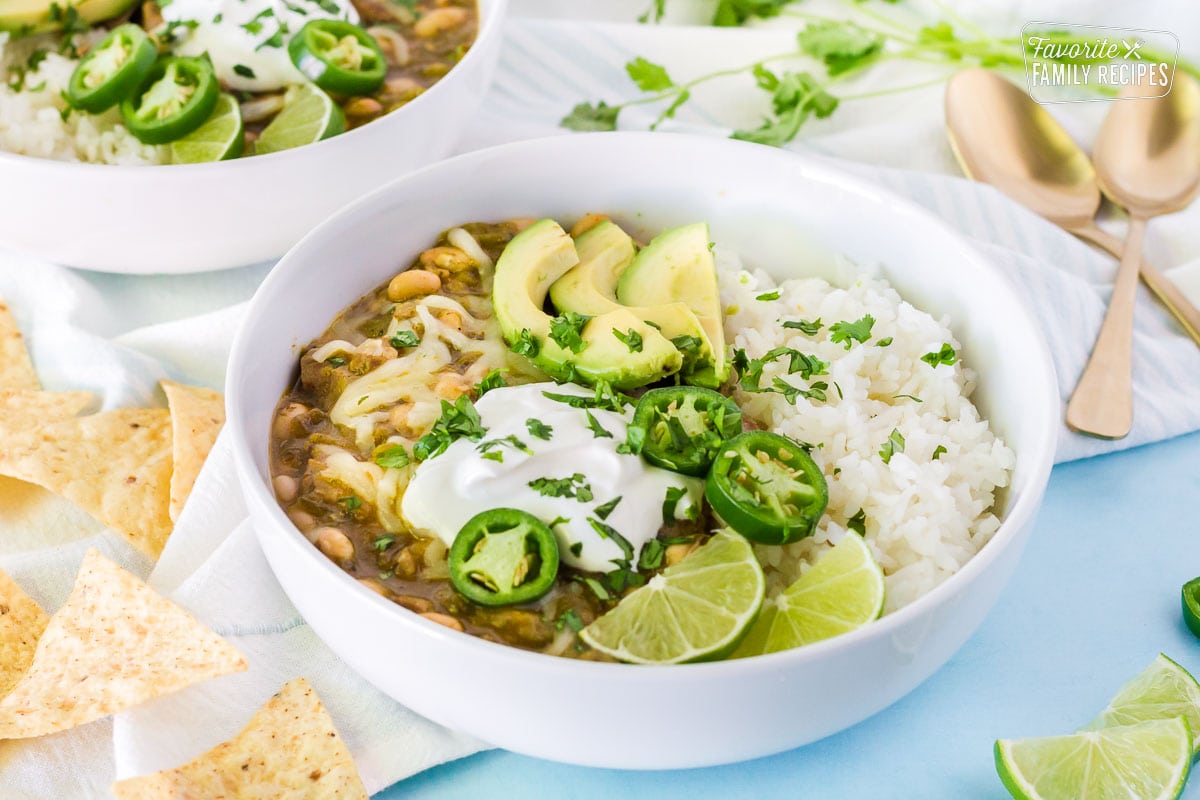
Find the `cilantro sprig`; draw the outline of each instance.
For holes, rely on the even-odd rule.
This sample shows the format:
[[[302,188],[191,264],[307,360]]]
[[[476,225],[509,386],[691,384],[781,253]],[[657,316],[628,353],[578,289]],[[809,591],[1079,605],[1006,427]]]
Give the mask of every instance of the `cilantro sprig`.
[[[757,128],[732,132],[731,137],[779,147],[793,140],[810,120],[828,118],[845,102],[910,91],[941,84],[956,70],[977,66],[1005,71],[1017,78],[1025,69],[1023,49],[1029,46],[1019,37],[993,37],[945,8],[948,19],[928,19],[916,27],[901,19],[862,9],[862,0],[842,0],[853,20],[813,13],[796,0],[717,0],[711,24],[720,27],[740,26],[758,19],[785,16],[806,20],[792,48],[739,67],[719,69],[682,81],[671,75],[667,67],[638,55],[624,66],[627,74],[641,95],[614,103],[604,100],[578,103],[560,122],[563,127],[579,131],[616,130],[624,109],[646,105],[660,110],[648,127],[653,131],[690,102],[695,88],[714,81],[753,77],[755,87],[771,110]],[[930,80],[859,93],[835,91],[841,83],[893,60],[909,60],[944,65],[946,73]],[[1036,34],[1060,44],[1088,44],[1087,37],[1060,30],[1045,30]],[[638,19],[642,22],[659,22],[666,12],[668,0],[649,0],[649,8]],[[811,69],[774,71],[768,67],[773,62],[807,59],[814,65]],[[1177,67],[1200,80],[1200,68],[1181,59]],[[1148,60],[1171,61],[1171,56],[1141,51]]]

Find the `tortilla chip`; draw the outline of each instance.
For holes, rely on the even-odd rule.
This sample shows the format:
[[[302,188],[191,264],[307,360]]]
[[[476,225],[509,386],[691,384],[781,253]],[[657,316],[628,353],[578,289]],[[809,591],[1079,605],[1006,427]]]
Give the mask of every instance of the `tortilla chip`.
[[[23,338],[7,305],[0,301],[0,389],[21,389],[38,390],[40,385],[24,343]]]
[[[148,701],[206,679],[246,669],[249,664],[237,650],[180,608],[92,549],[85,556],[69,598],[50,619],[36,647],[31,667],[0,703],[0,738],[28,738],[70,729]]]
[[[163,380],[161,384],[168,400],[173,430],[173,451],[174,467],[170,482],[170,495],[169,516],[172,521],[177,520],[204,462],[213,446],[225,419],[223,394],[208,389],[184,385]]]
[[[82,391],[70,392],[46,392],[34,390],[0,390],[0,434],[15,433],[73,417],[92,401],[91,393]],[[7,443],[0,439],[0,449]]]
[[[4,572],[0,570],[0,696],[5,695],[18,681],[32,663],[38,639],[46,627],[49,618],[37,603],[31,598]]]
[[[112,790],[118,800],[177,800],[231,798],[274,798],[336,800],[351,798],[367,800],[368,795],[346,747],[311,685],[302,677],[289,682],[255,714],[240,734],[181,767],[115,783]]]
[[[121,409],[57,422],[11,436],[0,449],[0,474],[39,485],[66,498],[119,533],[152,558],[158,557],[173,527],[168,515],[171,462],[169,413],[164,409]]]

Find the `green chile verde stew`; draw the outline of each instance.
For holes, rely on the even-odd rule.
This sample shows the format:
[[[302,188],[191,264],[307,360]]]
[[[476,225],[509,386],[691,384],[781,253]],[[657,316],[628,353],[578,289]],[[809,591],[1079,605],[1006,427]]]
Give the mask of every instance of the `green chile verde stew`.
[[[579,632],[705,544],[723,522],[751,541],[780,544],[811,534],[828,500],[825,481],[803,447],[746,419],[731,395],[734,384],[722,342],[680,303],[602,303],[571,282],[537,287],[548,253],[565,252],[557,272],[620,262],[627,273],[642,268],[632,255],[650,253],[668,232],[643,249],[604,216],[588,215],[567,234],[549,219],[465,224],[448,231],[404,269],[347,308],[301,353],[298,379],[276,409],[269,452],[276,496],[290,518],[318,549],[366,587],[431,620],[492,641],[560,656],[611,661],[611,655],[589,646]],[[712,284],[706,298],[691,298],[697,308],[720,310],[711,260],[701,276]],[[680,234],[672,252],[692,246]],[[706,226],[700,245],[708,252]]]

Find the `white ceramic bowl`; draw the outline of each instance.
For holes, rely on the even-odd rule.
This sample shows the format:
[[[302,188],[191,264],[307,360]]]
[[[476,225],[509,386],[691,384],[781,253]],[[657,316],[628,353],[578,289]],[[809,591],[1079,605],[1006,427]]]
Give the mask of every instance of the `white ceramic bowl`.
[[[1015,569],[1040,504],[1052,462],[1059,406],[1051,362],[1035,324],[1000,274],[950,228],[904,199],[806,157],[757,145],[663,134],[616,133],[560,136],[471,153],[408,176],[350,207],[310,234],[277,265],[252,302],[232,355],[228,383],[229,421],[239,473],[258,538],[282,586],[316,632],[351,666],[387,694],[431,719],[509,750],[582,765],[653,769],[709,765],[747,759],[795,747],[838,732],[890,705],[928,677],[954,653],[981,623]],[[886,275],[907,299],[936,314],[949,314],[967,360],[980,373],[976,402],[1018,456],[1012,484],[1003,501],[1003,525],[986,547],[955,576],[908,607],[848,635],[789,652],[736,661],[661,667],[582,662],[527,652],[457,633],[418,617],[361,586],[314,548],[292,525],[272,497],[268,472],[268,434],[274,406],[294,378],[298,353],[343,308],[407,264],[443,230],[461,222],[527,216],[576,217],[587,211],[607,211],[642,232],[707,219],[715,240],[782,278],[824,272],[837,251],[862,264],[883,263]]]
[[[0,245],[57,263],[94,270],[139,274],[196,272],[241,266],[277,258],[330,214],[391,180],[445,158],[470,122],[492,79],[501,44],[503,20],[508,0],[479,0],[480,24],[477,40],[463,60],[429,90],[403,108],[352,131],[309,146],[262,156],[200,165],[116,166],[60,162],[0,152]]]

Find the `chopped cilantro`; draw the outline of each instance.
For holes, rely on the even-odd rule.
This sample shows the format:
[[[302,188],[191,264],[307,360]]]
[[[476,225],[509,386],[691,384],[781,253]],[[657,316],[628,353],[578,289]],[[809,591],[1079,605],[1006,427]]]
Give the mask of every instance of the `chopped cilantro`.
[[[595,408],[613,411],[621,413],[626,405],[632,405],[636,402],[630,397],[616,390],[608,382],[601,381],[596,384],[592,397],[554,393],[547,391],[543,391],[543,396],[551,400],[564,403],[574,408]]]
[[[865,529],[866,517],[864,509],[861,508],[847,521],[846,528],[857,533],[861,536],[865,536]]]
[[[843,343],[846,350],[850,350],[853,340],[864,344],[871,335],[871,330],[875,322],[875,318],[871,314],[867,314],[855,322],[844,321],[835,323],[830,326],[831,337],[830,341],[834,343]]]
[[[545,497],[554,497],[573,498],[582,503],[592,502],[593,494],[590,486],[582,473],[576,473],[569,477],[556,479],[544,477],[535,479],[526,484]]]
[[[396,537],[390,534],[384,534],[375,538],[373,542],[373,547],[376,551],[381,553],[387,550],[395,541]]]
[[[414,330],[399,330],[389,340],[390,345],[397,349],[419,346],[421,340]]]
[[[335,501],[344,507],[348,512],[353,512],[362,506],[362,500],[355,495],[350,495],[348,496],[339,498]]]
[[[531,436],[549,441],[551,438],[553,430],[552,426],[547,425],[534,418],[528,418],[526,421],[526,426]]]
[[[621,550],[627,563],[633,559],[633,549],[631,544],[626,538],[613,528],[605,523],[589,516],[588,521],[591,526],[601,538],[613,541]]]
[[[564,626],[577,633],[583,629],[584,625],[577,612],[573,609],[566,609],[559,617],[556,623],[556,630],[563,630]]]
[[[876,342],[876,347],[887,347],[891,345],[894,341],[893,337],[886,337]]]
[[[613,438],[611,433],[603,427],[599,421],[592,415],[591,411],[585,409],[585,413],[589,430],[592,432],[594,438]]]
[[[779,290],[773,290],[756,296],[755,299],[759,301],[772,301],[780,299],[781,294]]]
[[[619,496],[603,504],[598,506],[594,509],[594,513],[602,520],[607,520],[608,517],[621,501],[623,497]]]
[[[812,321],[799,320],[782,322],[782,327],[786,329],[797,329],[806,335],[811,336],[816,335],[823,326],[820,317]]]
[[[903,453],[905,448],[905,442],[904,438],[897,429],[893,429],[888,439],[883,445],[879,452],[879,454],[885,464],[889,463],[895,453]]]
[[[625,333],[621,333],[618,329],[613,328],[613,335],[620,341],[625,344],[630,352],[641,352],[643,348],[643,337],[635,330],[631,328]]]
[[[662,507],[662,517],[664,525],[670,525],[677,521],[676,512],[679,501],[688,493],[685,488],[673,486],[666,489],[665,497]],[[698,510],[695,506],[691,506],[686,513],[695,515]],[[685,519],[695,519],[695,516],[686,516]]]
[[[655,538],[647,541],[643,546],[638,561],[638,569],[648,571],[659,569],[663,562],[666,548],[660,539]]]
[[[347,359],[342,356],[334,356],[326,359],[325,363],[326,363],[334,367],[341,367],[347,363]]]
[[[232,69],[234,73],[240,76],[251,79],[255,79],[256,75],[252,68],[242,64],[235,64]]]
[[[589,344],[583,340],[581,334],[583,329],[591,318],[590,316],[582,315],[575,312],[568,311],[551,320],[549,338],[560,347],[576,354],[581,353]]]
[[[477,442],[486,434],[487,429],[482,426],[481,420],[468,395],[463,394],[452,404],[443,399],[441,403],[441,415],[430,431],[419,439],[413,449],[413,454],[417,461],[423,461],[441,454],[456,439],[464,437]]]
[[[481,457],[487,460],[491,460],[499,463],[503,463],[503,452],[499,450],[493,450],[488,452],[483,453]]]
[[[954,348],[948,343],[944,343],[938,352],[930,352],[921,356],[921,360],[933,367],[941,365],[952,365],[956,363],[958,359]]]
[[[511,435],[500,438],[482,441],[477,445],[476,450],[484,454],[483,458],[487,458],[503,463],[503,457],[498,448],[506,446],[527,454],[532,455],[533,451],[521,440],[516,435]]]
[[[403,446],[399,445],[391,445],[376,452],[373,459],[376,464],[385,468],[401,468],[410,464],[410,456]]]
[[[592,577],[584,577],[580,579],[596,596],[599,600],[606,601],[611,599],[611,595],[600,581]]]
[[[518,355],[522,355],[528,358],[533,358],[537,356],[540,350],[540,344],[538,340],[527,327],[521,330],[516,341],[510,344],[510,350]]]
[[[583,546],[583,542],[576,542],[570,545],[569,550],[576,558],[580,557],[582,550]]]
[[[493,389],[508,386],[502,375],[501,370],[497,369],[489,372],[475,387],[477,396],[481,397]]]
[[[687,335],[679,335],[681,336],[672,337],[671,341],[675,348],[682,353],[688,354],[698,352],[703,341],[698,337]]]
[[[933,452],[932,456],[932,460],[939,460],[941,455],[949,451],[944,446],[938,445]]]

